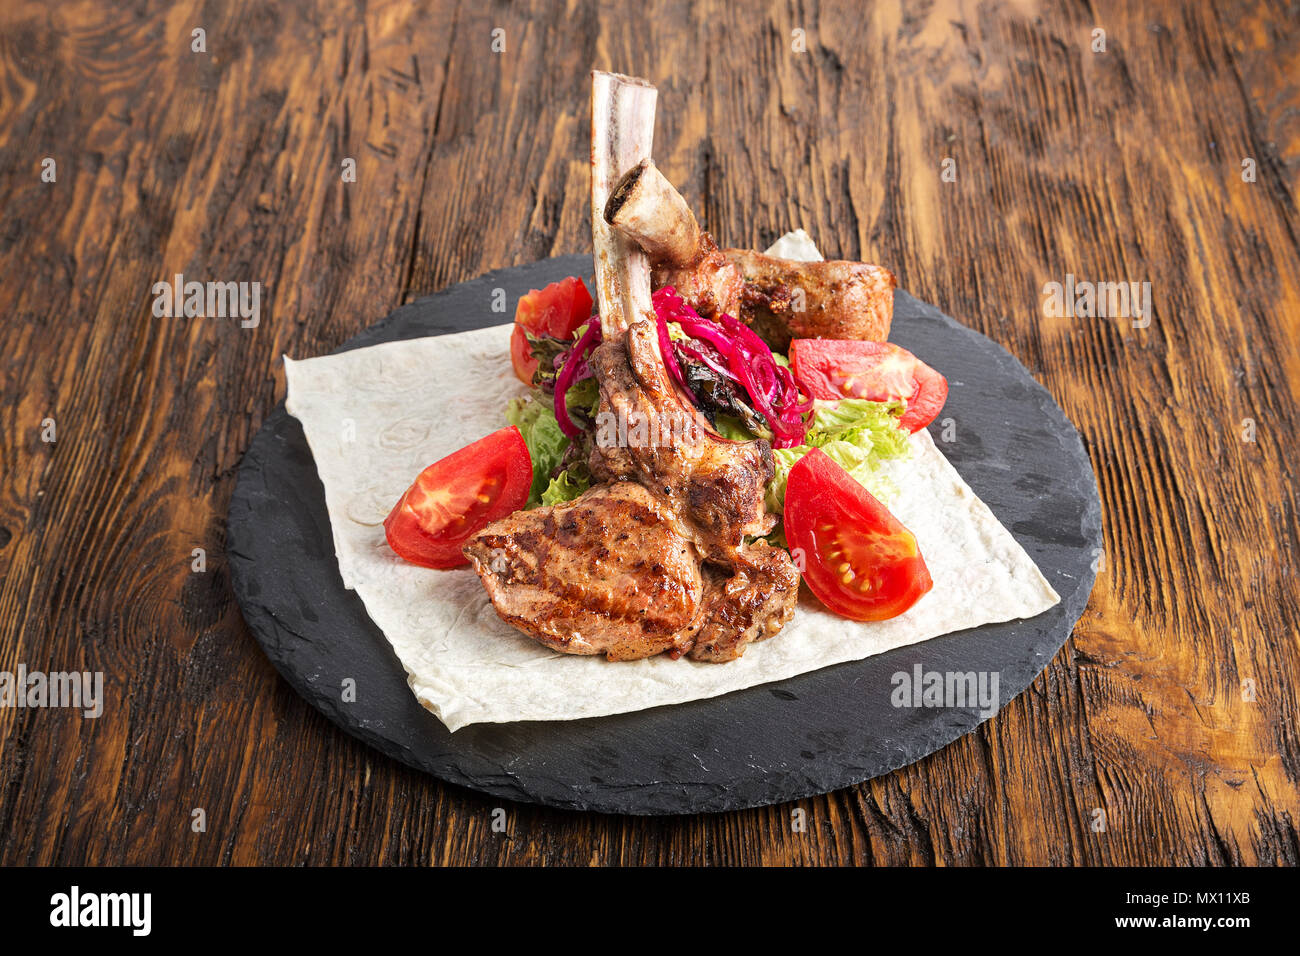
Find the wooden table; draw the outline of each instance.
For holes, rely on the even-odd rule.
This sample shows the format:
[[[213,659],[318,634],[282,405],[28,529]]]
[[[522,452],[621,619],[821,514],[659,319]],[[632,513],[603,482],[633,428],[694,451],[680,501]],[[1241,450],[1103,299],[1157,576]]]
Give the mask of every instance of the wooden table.
[[[63,710],[0,710],[0,864],[25,863],[1290,863],[1300,863],[1299,645],[1300,503],[1292,457],[1300,419],[1300,27],[1294,2],[1165,5],[936,2],[902,18],[894,7],[651,3],[637,13],[588,1],[543,7],[399,0],[365,4],[188,4],[6,3],[0,10],[0,471],[0,669],[103,670],[107,705],[98,721]],[[789,227],[805,226],[828,254],[888,265],[905,288],[1001,342],[1036,374],[1079,427],[1099,478],[1107,548],[1091,603],[1071,639],[1030,689],[973,734],[913,766],[857,787],[806,801],[807,832],[791,832],[791,805],[696,819],[616,819],[508,805],[506,833],[492,830],[494,802],[407,769],[351,740],[296,696],[263,657],[235,606],[222,550],[226,509],[242,451],[284,392],[280,355],[320,355],[403,303],[494,268],[588,248],[588,71],[595,66],[646,75],[661,87],[656,158],[723,242],[761,247]],[[152,286],[174,277],[262,283],[260,322],[154,316]],[[1151,282],[1152,320],[1047,316],[1042,288],[1069,275],[1093,282]]]

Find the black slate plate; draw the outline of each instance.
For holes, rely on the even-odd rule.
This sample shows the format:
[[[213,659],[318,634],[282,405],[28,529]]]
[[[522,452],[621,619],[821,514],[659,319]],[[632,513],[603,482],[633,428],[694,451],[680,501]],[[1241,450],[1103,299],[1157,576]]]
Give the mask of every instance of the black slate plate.
[[[356,594],[341,587],[322,487],[300,425],[280,406],[269,416],[242,461],[228,519],[228,551],[235,592],[249,626],[273,663],[298,692],[339,726],[386,754],[439,777],[498,797],[601,812],[665,814],[729,810],[792,800],[854,784],[917,760],[974,729],[983,719],[975,708],[894,708],[891,676],[900,671],[997,671],[1003,704],[1023,691],[1065,642],[1087,602],[1101,545],[1100,505],[1094,476],[1078,434],[1048,393],[1000,346],[905,293],[898,292],[892,339],[947,375],[951,388],[947,405],[931,429],[945,454],[1036,561],[1063,601],[1034,619],[986,626],[717,698],[620,715],[571,721],[469,726],[451,734],[408,691],[403,669]],[[590,272],[589,256],[566,256],[489,274],[401,308],[344,345],[340,351],[388,341],[461,331],[500,323],[504,315],[490,311],[493,289],[505,289],[509,316],[520,294],[559,278]],[[357,681],[357,701],[341,702],[341,681],[347,676]],[[940,441],[944,421],[950,418],[956,441]]]

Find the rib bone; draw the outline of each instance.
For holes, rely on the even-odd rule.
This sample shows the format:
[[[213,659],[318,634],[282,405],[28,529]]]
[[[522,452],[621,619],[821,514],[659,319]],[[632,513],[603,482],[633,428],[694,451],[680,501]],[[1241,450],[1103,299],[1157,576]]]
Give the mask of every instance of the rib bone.
[[[739,269],[724,257],[709,234],[702,230],[685,200],[648,158],[630,169],[618,183],[604,210],[605,220],[617,233],[631,240],[648,255],[652,268],[652,288],[670,285],[703,316],[714,317],[721,313],[739,315],[742,300],[743,278]]]
[[[740,656],[749,642],[772,636],[790,619],[797,596],[799,576],[787,551],[746,543],[746,537],[770,532],[772,520],[764,508],[765,485],[773,476],[772,452],[766,441],[732,442],[699,428],[704,416],[679,394],[660,354],[648,256],[607,224],[603,212],[621,175],[649,156],[656,92],[646,81],[596,71],[593,75],[591,156],[593,239],[603,341],[590,358],[600,390],[598,421],[623,421],[623,436],[609,440],[598,433],[587,464],[599,482],[574,501],[514,514],[485,527],[464,547],[500,616],[542,643],[568,653],[603,653],[617,661],[688,650],[699,660],[726,661]],[[710,562],[706,596],[704,562]]]

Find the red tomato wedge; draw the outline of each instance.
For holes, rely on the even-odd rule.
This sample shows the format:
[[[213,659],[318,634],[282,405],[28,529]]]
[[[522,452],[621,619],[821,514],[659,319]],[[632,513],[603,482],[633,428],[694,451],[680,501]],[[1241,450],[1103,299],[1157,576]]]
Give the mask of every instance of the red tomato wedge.
[[[539,363],[532,357],[530,345],[527,336],[523,327],[517,324],[513,328],[510,344],[510,351],[513,370],[517,377],[526,384],[531,385]]]
[[[523,438],[516,426],[507,426],[463,448],[427,467],[400,499],[384,522],[388,544],[401,558],[428,568],[448,569],[469,563],[460,550],[469,537],[491,522],[525,507],[533,477],[531,458]]]
[[[793,553],[807,565],[802,575],[813,593],[833,612],[858,621],[886,620],[905,612],[934,585],[914,537],[883,505],[820,449],[815,448],[798,461],[789,472],[785,502],[784,531]]]
[[[901,398],[908,405],[899,425],[913,433],[929,424],[943,407],[948,393],[948,383],[942,375],[896,344],[855,340],[797,339],[791,342],[789,356],[796,379],[806,393],[817,399],[835,400],[846,397],[882,401]]]
[[[582,279],[575,277],[568,277],[539,290],[532,290],[519,300],[511,342],[511,357],[515,374],[526,384],[531,384],[538,363],[531,355],[527,335],[539,336],[548,335],[562,339],[572,338],[574,331],[591,316],[593,301]]]

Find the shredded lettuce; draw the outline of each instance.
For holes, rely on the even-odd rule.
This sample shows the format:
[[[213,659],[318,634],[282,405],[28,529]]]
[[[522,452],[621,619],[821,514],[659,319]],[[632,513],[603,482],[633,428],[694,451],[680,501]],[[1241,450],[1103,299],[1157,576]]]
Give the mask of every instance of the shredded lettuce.
[[[817,401],[813,417],[802,445],[773,451],[776,468],[775,477],[768,487],[766,501],[769,511],[783,512],[786,484],[792,466],[814,447],[820,448],[877,498],[887,501],[897,494],[897,489],[886,475],[879,472],[881,461],[905,457],[910,453],[909,434],[897,425],[906,405],[902,401],[880,402],[847,398],[836,402]]]

